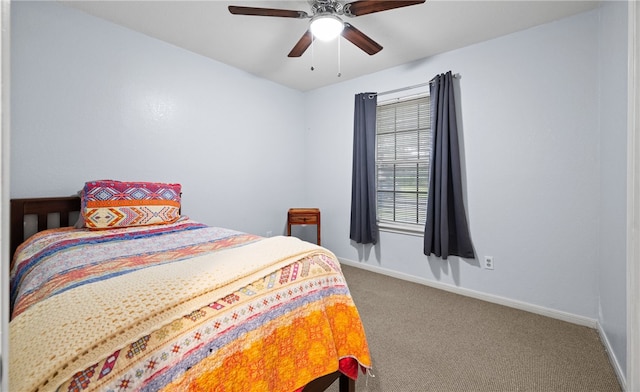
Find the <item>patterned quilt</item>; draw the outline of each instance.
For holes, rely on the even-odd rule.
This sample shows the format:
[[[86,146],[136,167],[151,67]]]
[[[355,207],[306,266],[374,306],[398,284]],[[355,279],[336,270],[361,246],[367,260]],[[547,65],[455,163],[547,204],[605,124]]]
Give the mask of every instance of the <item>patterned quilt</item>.
[[[184,218],[169,225],[95,231],[80,229],[55,229],[38,233],[17,250],[11,273],[12,319],[10,323],[10,389],[23,391],[48,390],[71,391],[99,390],[110,391],[158,390],[227,391],[297,391],[313,379],[340,369],[352,378],[357,377],[358,368],[366,370],[371,364],[364,331],[335,256],[325,249],[290,237],[263,238],[231,230],[211,227]]]

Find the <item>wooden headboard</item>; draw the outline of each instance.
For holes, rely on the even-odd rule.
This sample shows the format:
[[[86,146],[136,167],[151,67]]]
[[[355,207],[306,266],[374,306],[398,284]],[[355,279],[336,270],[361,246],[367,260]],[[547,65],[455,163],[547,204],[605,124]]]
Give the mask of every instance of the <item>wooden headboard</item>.
[[[76,223],[70,221],[70,214],[74,212],[79,212],[81,206],[80,197],[76,196],[71,196],[67,197],[24,198],[10,200],[10,243],[11,261],[17,248],[25,239],[25,216],[34,215],[37,217],[37,232],[49,229],[49,214],[57,214],[59,217],[59,227],[73,226]]]

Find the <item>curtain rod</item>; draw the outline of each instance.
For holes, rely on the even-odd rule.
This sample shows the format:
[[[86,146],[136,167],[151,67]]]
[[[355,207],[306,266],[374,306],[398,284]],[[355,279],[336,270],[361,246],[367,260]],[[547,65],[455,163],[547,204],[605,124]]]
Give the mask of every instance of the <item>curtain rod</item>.
[[[417,88],[427,86],[431,83],[429,82],[424,82],[426,83],[422,83],[414,85],[386,91],[375,94],[378,96],[390,94],[403,91]],[[453,77],[459,80],[460,76],[461,75],[457,74],[454,74]]]

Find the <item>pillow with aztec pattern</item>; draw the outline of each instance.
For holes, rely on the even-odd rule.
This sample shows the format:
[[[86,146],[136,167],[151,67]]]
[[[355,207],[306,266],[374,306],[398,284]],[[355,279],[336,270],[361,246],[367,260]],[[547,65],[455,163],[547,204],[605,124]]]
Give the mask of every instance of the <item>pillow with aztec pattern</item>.
[[[81,193],[81,214],[86,227],[92,229],[105,229],[173,223],[180,218],[181,196],[181,185],[164,183],[148,182],[126,182],[111,180],[99,180],[86,182]]]

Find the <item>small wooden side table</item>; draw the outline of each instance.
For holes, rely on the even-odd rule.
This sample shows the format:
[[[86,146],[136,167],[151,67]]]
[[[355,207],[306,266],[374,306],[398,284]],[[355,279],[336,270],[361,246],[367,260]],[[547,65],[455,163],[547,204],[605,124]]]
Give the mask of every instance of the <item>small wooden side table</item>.
[[[291,208],[288,210],[287,231],[287,236],[291,236],[291,225],[298,225],[315,224],[317,227],[317,244],[321,246],[321,225],[320,210],[317,208]]]

